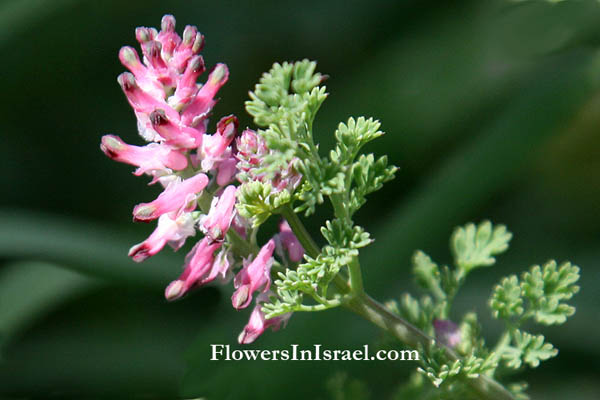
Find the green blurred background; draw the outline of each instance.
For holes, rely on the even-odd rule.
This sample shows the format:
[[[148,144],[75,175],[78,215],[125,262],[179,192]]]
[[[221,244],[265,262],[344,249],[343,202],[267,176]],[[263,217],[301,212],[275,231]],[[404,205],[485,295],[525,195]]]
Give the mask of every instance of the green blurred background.
[[[463,311],[478,310],[489,342],[497,337],[501,325],[491,318],[485,302],[498,278],[552,258],[569,259],[582,267],[581,293],[576,296],[577,313],[564,327],[542,331],[561,350],[558,357],[517,378],[529,380],[534,399],[600,399],[600,268],[600,2],[569,1],[553,4],[543,1],[303,1],[147,1],[5,0],[0,3],[0,46],[2,54],[0,172],[0,396],[8,398],[246,398],[358,398],[364,391],[374,398],[388,398],[416,365],[408,362],[261,362],[209,362],[209,343],[226,343],[237,349],[236,338],[250,313],[233,311],[229,303],[230,290],[211,286],[170,305],[163,298],[163,287],[179,273],[186,249],[174,254],[169,250],[139,266],[127,258],[128,247],[144,239],[153,227],[130,223],[132,206],[155,197],[157,190],[130,174],[132,168],[108,160],[99,149],[100,136],[111,132],[128,142],[139,144],[134,117],[115,79],[123,69],[116,56],[121,45],[135,45],[135,26],[158,26],[163,13],[175,14],[180,32],[186,24],[195,24],[208,38],[204,54],[208,66],[225,61],[232,75],[222,92],[214,117],[235,113],[243,126],[252,124],[242,107],[248,91],[273,62],[307,58],[319,61],[319,71],[330,75],[327,85],[331,94],[316,123],[316,137],[328,149],[337,123],[353,115],[379,118],[387,134],[367,150],[386,155],[401,168],[398,175],[361,210],[357,220],[377,239],[362,255],[367,290],[381,301],[413,289],[409,268],[410,254],[419,247],[441,262],[449,262],[448,238],[454,226],[487,218],[507,225],[514,234],[511,249],[494,268],[473,274],[458,299],[456,319]],[[252,348],[281,348],[292,343],[350,349],[381,341],[378,330],[342,309],[293,317],[284,332],[264,334]],[[345,373],[351,397],[343,397],[330,386]],[[313,233],[330,212],[326,206],[306,223]]]

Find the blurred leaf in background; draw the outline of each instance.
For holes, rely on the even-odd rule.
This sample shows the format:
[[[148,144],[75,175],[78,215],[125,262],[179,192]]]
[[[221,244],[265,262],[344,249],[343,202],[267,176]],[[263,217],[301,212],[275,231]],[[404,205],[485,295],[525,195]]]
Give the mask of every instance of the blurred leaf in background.
[[[0,164],[2,195],[0,215],[0,396],[22,398],[169,397],[258,398],[336,397],[331,385],[342,375],[375,398],[390,396],[415,366],[409,363],[209,362],[209,344],[234,342],[248,315],[231,310],[227,294],[210,287],[172,305],[162,299],[164,285],[179,273],[185,252],[163,255],[140,266],[127,259],[127,249],[150,233],[150,227],[130,224],[131,207],[156,195],[156,191],[128,174],[128,168],[108,161],[98,148],[101,134],[116,133],[129,142],[139,143],[134,118],[115,80],[120,71],[118,48],[134,44],[135,26],[157,26],[163,13],[174,13],[181,30],[185,24],[197,25],[208,39],[204,54],[208,66],[225,61],[232,71],[214,115],[237,114],[243,127],[251,124],[242,104],[258,78],[273,62],[307,58],[319,61],[318,70],[331,76],[327,83],[330,94],[315,125],[316,138],[327,150],[338,122],[359,115],[381,119],[386,136],[368,150],[389,155],[390,163],[401,166],[397,179],[382,190],[357,216],[377,241],[365,251],[363,263],[367,290],[382,300],[409,288],[409,256],[419,247],[443,262],[449,235],[454,226],[487,218],[507,225],[514,234],[511,251],[494,267],[472,277],[457,303],[457,313],[471,309],[483,311],[493,283],[503,275],[545,262],[547,258],[569,259],[582,267],[582,289],[575,301],[577,313],[566,327],[543,332],[561,351],[558,357],[528,375],[533,399],[595,399],[599,397],[600,344],[595,339],[600,319],[600,210],[600,4],[594,0],[552,2],[540,1],[342,1],[150,1],[4,0],[0,5],[0,45],[3,51]],[[283,332],[263,336],[253,348],[279,348],[295,343],[308,347],[317,342],[328,348],[356,348],[379,341],[379,331],[340,310],[294,317]],[[328,214],[326,207],[307,221],[314,232]],[[500,327],[490,319],[481,321],[491,339]]]

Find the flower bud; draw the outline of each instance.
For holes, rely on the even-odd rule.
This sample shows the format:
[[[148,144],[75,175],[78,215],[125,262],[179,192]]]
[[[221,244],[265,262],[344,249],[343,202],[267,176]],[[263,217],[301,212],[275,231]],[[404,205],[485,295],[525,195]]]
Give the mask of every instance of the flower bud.
[[[234,215],[234,208],[236,200],[236,187],[230,184],[219,197],[215,197],[212,203],[211,208],[208,214],[201,222],[201,228],[205,234],[213,240],[221,240],[229,229]]]
[[[236,276],[234,280],[234,287],[237,289],[232,296],[232,301],[233,307],[237,309],[246,308],[251,302],[253,293],[258,290],[266,291],[269,289],[271,281],[270,276],[270,272],[273,261],[272,255],[276,244],[272,238],[268,243],[263,246],[253,261],[249,263],[244,262],[244,266]]]
[[[280,232],[278,238],[283,248],[287,250],[290,261],[295,262],[301,261],[304,255],[304,250],[301,244],[295,235],[292,231],[286,220],[282,220],[279,226]]]
[[[248,323],[238,337],[238,342],[241,344],[248,344],[254,342],[264,331],[270,327],[275,331],[279,329],[283,325],[285,326],[291,315],[291,313],[287,313],[273,318],[267,319],[262,311],[262,302],[268,301],[268,294],[262,294],[257,297],[256,305],[252,312]]]
[[[155,28],[138,27],[135,31],[136,38],[139,43],[142,44],[155,39],[158,34],[158,33]]]
[[[223,245],[218,242],[212,242],[209,238],[205,237],[204,239],[197,243],[186,257],[185,267],[183,272],[179,278],[168,285],[165,291],[165,297],[169,300],[173,300],[184,295],[193,288],[207,283],[213,281],[219,274],[226,275],[228,271],[223,268],[229,268],[229,264],[223,264],[222,258],[216,263],[214,253]]]
[[[167,14],[162,17],[161,22],[161,30],[164,32],[174,32],[175,30],[176,21],[174,16],[172,15]]]
[[[188,148],[193,148],[197,146],[196,137],[201,135],[192,128],[179,127],[168,118],[164,109],[157,109],[149,114],[149,120],[154,130],[169,144],[177,147]]]

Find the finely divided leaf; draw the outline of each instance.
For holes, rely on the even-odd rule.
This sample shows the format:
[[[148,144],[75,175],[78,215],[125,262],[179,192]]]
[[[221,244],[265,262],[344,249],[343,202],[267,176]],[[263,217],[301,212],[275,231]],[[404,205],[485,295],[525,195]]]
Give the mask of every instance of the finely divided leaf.
[[[572,315],[575,311],[574,307],[564,303],[564,301],[569,300],[579,290],[579,286],[575,285],[579,278],[579,268],[568,262],[563,263],[559,268],[555,261],[551,260],[543,266],[543,269],[536,265],[532,267],[530,271],[523,274],[521,286],[523,294],[530,302],[530,307],[536,321],[547,325],[564,323],[568,317]]]
[[[502,279],[500,283],[495,287],[490,300],[489,303],[495,318],[507,319],[520,316],[523,312],[523,300],[521,297],[521,288],[518,279],[514,274],[510,276]]]
[[[493,227],[490,221],[485,221],[476,226],[472,223],[462,227],[457,228],[454,232],[451,239],[451,247],[454,254],[456,265],[467,273],[474,268],[484,266],[491,266],[496,262],[493,256],[501,253],[508,249],[509,242],[512,237],[511,233],[507,231],[505,225],[500,225]]]

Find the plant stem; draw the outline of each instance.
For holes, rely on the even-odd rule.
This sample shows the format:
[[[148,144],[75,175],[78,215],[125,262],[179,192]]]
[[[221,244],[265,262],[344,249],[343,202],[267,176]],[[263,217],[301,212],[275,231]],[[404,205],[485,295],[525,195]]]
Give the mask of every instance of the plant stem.
[[[298,239],[303,247],[307,255],[312,258],[316,258],[320,253],[320,249],[309,233],[306,229],[301,221],[298,216],[288,204],[281,209],[281,213],[286,220],[290,226],[295,235]]]
[[[349,309],[369,321],[392,334],[396,338],[410,347],[414,348],[422,345],[426,346],[432,343],[445,349],[447,354],[450,359],[455,360],[460,358],[454,351],[426,334],[387,309],[381,304],[366,294],[362,294],[364,295],[355,297],[346,304]],[[472,389],[480,395],[482,399],[497,400],[514,400],[514,396],[505,388],[499,383],[492,378],[484,375],[479,375],[479,377],[467,380],[467,382]]]
[[[352,291],[352,297],[344,304],[348,309],[390,333],[399,340],[410,347],[415,348],[421,345],[426,346],[434,344],[445,349],[449,358],[455,360],[461,358],[452,349],[439,342],[390,311],[381,304],[362,291],[362,276],[359,278],[352,275],[360,274],[360,267],[350,268],[351,281],[360,282],[361,291],[357,292]],[[480,395],[482,399],[495,400],[514,400],[514,396],[499,383],[492,378],[484,375],[480,375],[476,378],[466,380],[472,389]],[[306,229],[297,215],[289,206],[284,206],[281,212],[309,256],[313,258],[317,257],[321,251]],[[338,275],[334,281],[337,288],[344,293],[350,291],[347,282]]]
[[[350,282],[350,286],[351,290],[354,294],[359,295],[364,293],[362,274],[358,257],[353,257],[352,260],[348,266],[349,272]]]

